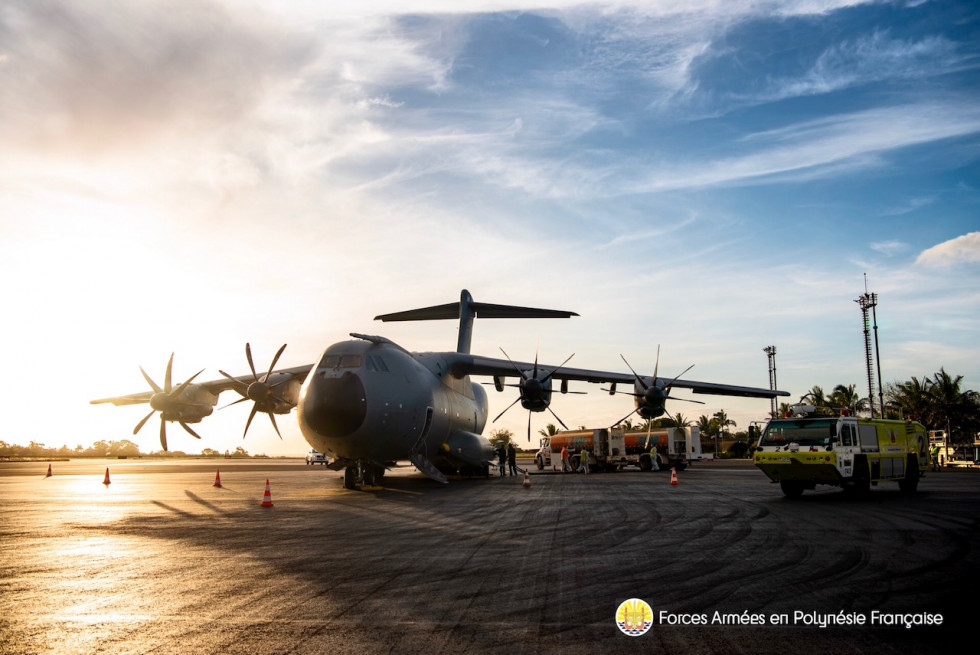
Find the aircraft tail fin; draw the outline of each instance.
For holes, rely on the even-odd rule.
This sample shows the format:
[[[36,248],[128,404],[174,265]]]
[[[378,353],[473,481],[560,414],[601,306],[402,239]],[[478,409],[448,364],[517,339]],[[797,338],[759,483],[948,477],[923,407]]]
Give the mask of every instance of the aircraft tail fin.
[[[387,321],[409,321],[453,319],[458,318],[460,322],[457,352],[469,354],[472,337],[473,318],[567,318],[579,315],[574,312],[475,302],[469,292],[464,289],[461,294],[459,302],[375,316],[375,320]]]

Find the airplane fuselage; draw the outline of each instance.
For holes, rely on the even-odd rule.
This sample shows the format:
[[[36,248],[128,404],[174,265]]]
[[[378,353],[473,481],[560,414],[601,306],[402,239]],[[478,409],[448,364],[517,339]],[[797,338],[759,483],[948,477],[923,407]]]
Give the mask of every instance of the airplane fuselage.
[[[441,467],[481,466],[493,456],[490,444],[481,434],[487,420],[487,395],[481,386],[473,384],[468,376],[455,377],[451,371],[457,353],[411,353],[384,338],[374,337],[369,340],[346,341],[330,345],[311,370],[300,392],[298,411],[299,422],[303,435],[313,448],[343,462],[372,462],[378,466],[406,459],[419,452]]]

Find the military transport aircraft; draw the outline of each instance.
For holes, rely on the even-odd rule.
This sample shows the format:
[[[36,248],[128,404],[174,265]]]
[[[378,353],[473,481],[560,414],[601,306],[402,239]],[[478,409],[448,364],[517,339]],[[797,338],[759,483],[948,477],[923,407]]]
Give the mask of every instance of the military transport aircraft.
[[[577,313],[475,302],[468,291],[462,290],[459,302],[377,316],[380,321],[459,319],[458,342],[456,352],[412,353],[384,337],[351,332],[353,339],[329,346],[316,364],[274,370],[285,345],[276,354],[266,374],[257,374],[249,345],[245,351],[252,374],[234,377],[221,370],[224,379],[194,383],[198,373],[179,385],[172,384],[172,355],[168,363],[163,388],[140,368],[152,391],[90,401],[120,405],[149,403],[151,411],[135,428],[134,434],[159,411],[161,446],[166,450],[166,422],[177,422],[194,437],[201,438],[188,426],[211,414],[221,392],[232,389],[254,403],[245,431],[258,411],[268,414],[277,432],[274,414],[286,414],[296,406],[302,435],[313,448],[332,457],[330,468],[345,469],[344,485],[352,490],[359,484],[374,484],[397,460],[409,460],[428,477],[446,484],[446,473],[486,474],[495,452],[482,432],[487,422],[488,398],[483,387],[470,381],[470,376],[489,376],[498,392],[505,389],[505,378],[517,378],[520,404],[532,413],[549,409],[555,379],[560,381],[559,391],[567,394],[569,380],[611,384],[608,393],[616,393],[616,384],[633,384],[634,410],[646,419],[662,415],[672,387],[685,388],[697,393],[764,398],[789,395],[783,391],[657,377],[641,376],[631,369],[629,374],[549,366],[470,354],[474,318],[569,318]]]

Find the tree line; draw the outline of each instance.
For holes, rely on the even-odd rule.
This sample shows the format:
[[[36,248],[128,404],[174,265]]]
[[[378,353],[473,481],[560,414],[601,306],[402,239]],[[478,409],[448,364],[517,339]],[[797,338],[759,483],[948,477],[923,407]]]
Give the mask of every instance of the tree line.
[[[58,447],[49,447],[42,443],[32,441],[26,446],[8,443],[0,439],[0,457],[68,458],[93,457],[118,457],[122,458],[148,456],[176,458],[190,456],[182,451],[154,451],[146,453],[141,452],[138,445],[132,441],[124,439],[119,441],[99,440],[87,448],[79,444],[72,449],[66,445]],[[234,451],[222,453],[214,449],[204,448],[199,456],[207,457],[250,457],[249,453],[240,445]],[[255,455],[260,458],[265,455]],[[193,452],[191,456],[198,456]]]

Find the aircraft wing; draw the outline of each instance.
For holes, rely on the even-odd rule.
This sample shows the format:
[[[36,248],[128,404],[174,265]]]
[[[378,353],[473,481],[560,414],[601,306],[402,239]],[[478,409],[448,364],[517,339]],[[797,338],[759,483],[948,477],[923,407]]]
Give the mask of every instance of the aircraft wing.
[[[468,374],[479,376],[520,377],[517,368],[523,371],[532,370],[536,364],[525,362],[512,362],[508,360],[474,355],[469,355],[468,359],[462,356],[453,367],[453,374],[458,375]],[[681,379],[657,378],[670,383],[671,388],[686,388],[697,394],[721,395],[760,398],[773,398],[779,396],[790,396],[789,392],[760,388]],[[558,380],[582,381],[592,383],[611,383],[632,385],[636,379],[632,373],[621,373],[574,368],[560,367],[551,377]],[[538,371],[552,371],[556,365],[537,363]],[[646,376],[645,381],[649,382],[650,378]]]
[[[231,379],[225,378],[193,384],[195,388],[203,388],[215,396],[226,390],[234,389],[237,385],[242,384],[246,386],[254,380],[251,374],[246,374]],[[117,406],[148,403],[153,395],[154,391],[146,391],[127,395],[91,400],[89,404],[105,404],[110,403]],[[271,375],[288,375],[295,379],[304,380],[313,366],[312,364],[283,369],[274,370]]]

